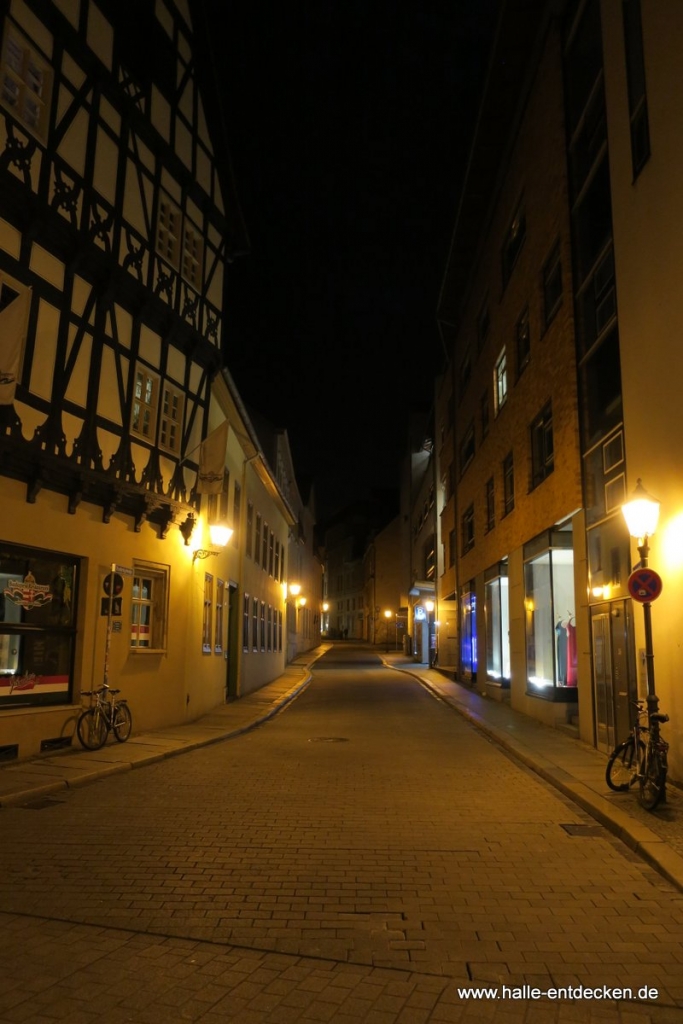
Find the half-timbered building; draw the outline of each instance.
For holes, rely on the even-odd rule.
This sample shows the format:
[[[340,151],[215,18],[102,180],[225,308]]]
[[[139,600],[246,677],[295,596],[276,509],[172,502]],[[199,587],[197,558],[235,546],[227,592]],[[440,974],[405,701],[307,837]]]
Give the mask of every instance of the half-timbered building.
[[[247,244],[235,197],[223,194],[204,115],[195,66],[191,18],[185,0],[138,0],[134,5],[113,0],[3,0],[0,11],[0,757],[21,757],[69,743],[82,691],[107,679],[129,698],[138,729],[190,719],[216,699],[204,689],[205,652],[196,610],[202,561],[194,556],[203,525],[197,482],[199,448],[208,431],[211,387],[221,364],[223,280],[226,266]]]

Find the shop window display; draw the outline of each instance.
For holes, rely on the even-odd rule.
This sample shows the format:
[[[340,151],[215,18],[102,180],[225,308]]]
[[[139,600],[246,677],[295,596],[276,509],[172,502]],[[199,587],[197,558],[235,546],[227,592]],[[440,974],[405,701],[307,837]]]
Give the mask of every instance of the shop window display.
[[[8,545],[0,545],[0,708],[66,703],[70,700],[76,616],[76,593],[78,560],[71,556]]]
[[[556,530],[533,541],[525,547],[525,610],[527,673],[527,692],[535,696],[551,700],[572,702],[577,700],[577,660],[573,552],[571,531]]]

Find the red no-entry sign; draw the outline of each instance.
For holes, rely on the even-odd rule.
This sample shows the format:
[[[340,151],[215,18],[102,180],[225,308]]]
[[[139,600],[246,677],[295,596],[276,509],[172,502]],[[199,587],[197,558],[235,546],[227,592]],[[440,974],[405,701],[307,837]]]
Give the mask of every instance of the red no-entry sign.
[[[657,572],[649,568],[640,568],[631,573],[628,582],[628,589],[632,598],[642,603],[647,603],[655,600],[662,593],[662,580]]]

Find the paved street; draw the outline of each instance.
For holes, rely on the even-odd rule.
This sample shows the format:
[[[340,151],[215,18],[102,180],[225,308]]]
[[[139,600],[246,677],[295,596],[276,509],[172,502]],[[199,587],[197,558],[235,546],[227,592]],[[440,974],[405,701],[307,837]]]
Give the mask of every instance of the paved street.
[[[350,646],[335,646],[315,666],[312,681],[293,703],[253,732],[25,805],[0,810],[1,1022],[98,1024],[199,1022],[253,1024],[324,1021],[340,1024],[420,1024],[477,1020],[639,1024],[681,1021],[683,1003],[683,895],[594,819],[506,754],[409,675],[383,666],[379,655]]]

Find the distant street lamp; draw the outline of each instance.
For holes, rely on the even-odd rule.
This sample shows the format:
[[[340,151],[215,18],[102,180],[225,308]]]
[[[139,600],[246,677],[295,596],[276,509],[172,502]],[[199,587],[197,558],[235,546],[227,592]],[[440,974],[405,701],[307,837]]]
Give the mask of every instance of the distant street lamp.
[[[637,571],[648,569],[649,546],[648,539],[655,532],[659,518],[660,502],[647,493],[639,477],[632,499],[622,505],[622,510],[630,535],[637,540],[640,557],[640,565]],[[651,618],[651,600],[643,600],[639,597],[643,604],[645,633],[645,649],[647,688],[647,701],[648,717],[658,712],[658,700],[655,689],[654,659]],[[638,573],[634,571],[629,579],[629,589],[632,593],[632,582]],[[658,580],[657,574],[652,573],[653,580]]]
[[[390,610],[384,610],[385,622],[385,641],[386,651],[388,654],[389,648],[389,621],[393,614]]]

